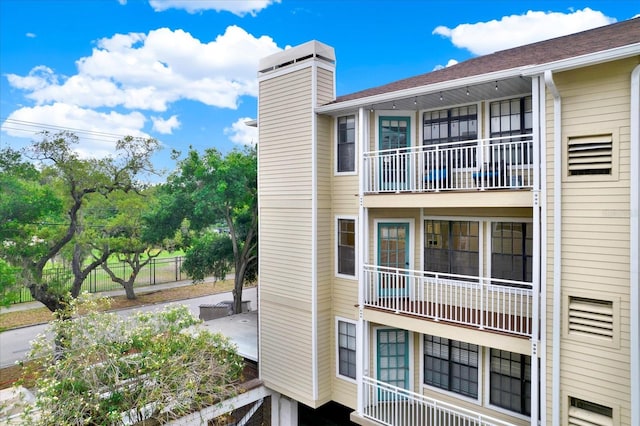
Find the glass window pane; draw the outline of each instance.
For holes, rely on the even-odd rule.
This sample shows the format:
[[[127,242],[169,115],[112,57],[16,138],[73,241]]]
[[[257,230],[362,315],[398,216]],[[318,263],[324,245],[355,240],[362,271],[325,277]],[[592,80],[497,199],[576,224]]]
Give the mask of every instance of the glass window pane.
[[[478,397],[478,371],[477,366],[478,346],[466,343],[434,336],[424,335],[424,342],[425,351],[424,356],[424,366],[425,370],[423,376],[426,384],[474,398]]]

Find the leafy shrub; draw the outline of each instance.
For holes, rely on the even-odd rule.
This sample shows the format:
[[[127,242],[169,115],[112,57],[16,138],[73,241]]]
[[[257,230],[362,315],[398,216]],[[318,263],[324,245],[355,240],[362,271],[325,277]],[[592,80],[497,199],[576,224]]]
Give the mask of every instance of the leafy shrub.
[[[132,424],[149,418],[162,423],[219,402],[236,394],[236,386],[241,377],[244,362],[236,348],[228,339],[220,334],[213,334],[197,326],[200,321],[193,317],[186,306],[169,307],[161,311],[139,314],[126,318],[113,313],[98,312],[94,303],[74,303],[70,305],[71,320],[57,319],[51,323],[49,330],[33,342],[25,375],[36,375],[35,389],[36,399],[35,410],[25,410],[23,423],[43,425],[83,424],[105,425]],[[50,342],[53,334],[55,345]]]

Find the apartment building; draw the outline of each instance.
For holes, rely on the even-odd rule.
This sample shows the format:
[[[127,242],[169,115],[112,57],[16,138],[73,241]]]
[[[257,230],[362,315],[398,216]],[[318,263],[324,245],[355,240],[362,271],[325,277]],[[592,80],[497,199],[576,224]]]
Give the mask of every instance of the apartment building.
[[[350,421],[364,425],[640,425],[640,294],[638,289],[640,158],[640,18],[636,18],[576,34],[485,55],[446,68],[347,95],[336,95],[336,54],[333,48],[315,40],[261,59],[259,73],[259,198],[260,222],[259,341],[260,376],[266,386],[279,394],[291,420],[299,403],[314,408],[332,401],[351,408]]]

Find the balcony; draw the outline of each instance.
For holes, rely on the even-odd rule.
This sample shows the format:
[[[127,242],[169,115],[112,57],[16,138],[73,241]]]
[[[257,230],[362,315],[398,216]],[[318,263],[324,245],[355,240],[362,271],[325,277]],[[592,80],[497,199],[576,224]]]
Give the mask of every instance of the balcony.
[[[418,193],[448,191],[464,191],[494,189],[533,189],[533,134],[513,136],[472,140],[434,145],[427,145],[368,152],[364,153],[365,194],[409,192]]]
[[[447,274],[425,271],[417,271],[369,265],[364,265],[365,287],[365,307],[377,309],[397,314],[402,314],[467,326],[482,330],[496,331],[518,336],[532,337],[533,297],[533,283],[478,277]]]
[[[449,404],[381,382],[372,378],[363,377],[364,405],[362,417],[384,425],[397,426],[427,425],[434,426],[460,425],[471,426],[514,426],[509,423]]]

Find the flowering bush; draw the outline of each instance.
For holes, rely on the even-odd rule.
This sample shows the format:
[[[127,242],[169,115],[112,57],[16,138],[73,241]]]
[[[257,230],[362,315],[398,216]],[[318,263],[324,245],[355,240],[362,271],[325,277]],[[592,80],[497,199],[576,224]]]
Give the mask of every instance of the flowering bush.
[[[75,425],[84,424],[107,425],[130,424],[152,419],[162,423],[219,402],[236,394],[236,385],[241,377],[243,362],[236,349],[226,337],[198,328],[199,320],[192,316],[187,307],[181,306],[150,313],[142,313],[126,318],[113,313],[99,312],[95,307],[95,302],[74,302],[69,306],[70,312],[60,315],[61,319],[72,315],[72,320],[57,319],[51,323],[49,331],[33,342],[28,358],[31,362],[24,374],[36,376],[35,393],[36,397],[35,410],[25,410],[23,418],[24,424],[53,425]],[[50,343],[53,334],[55,344]]]

